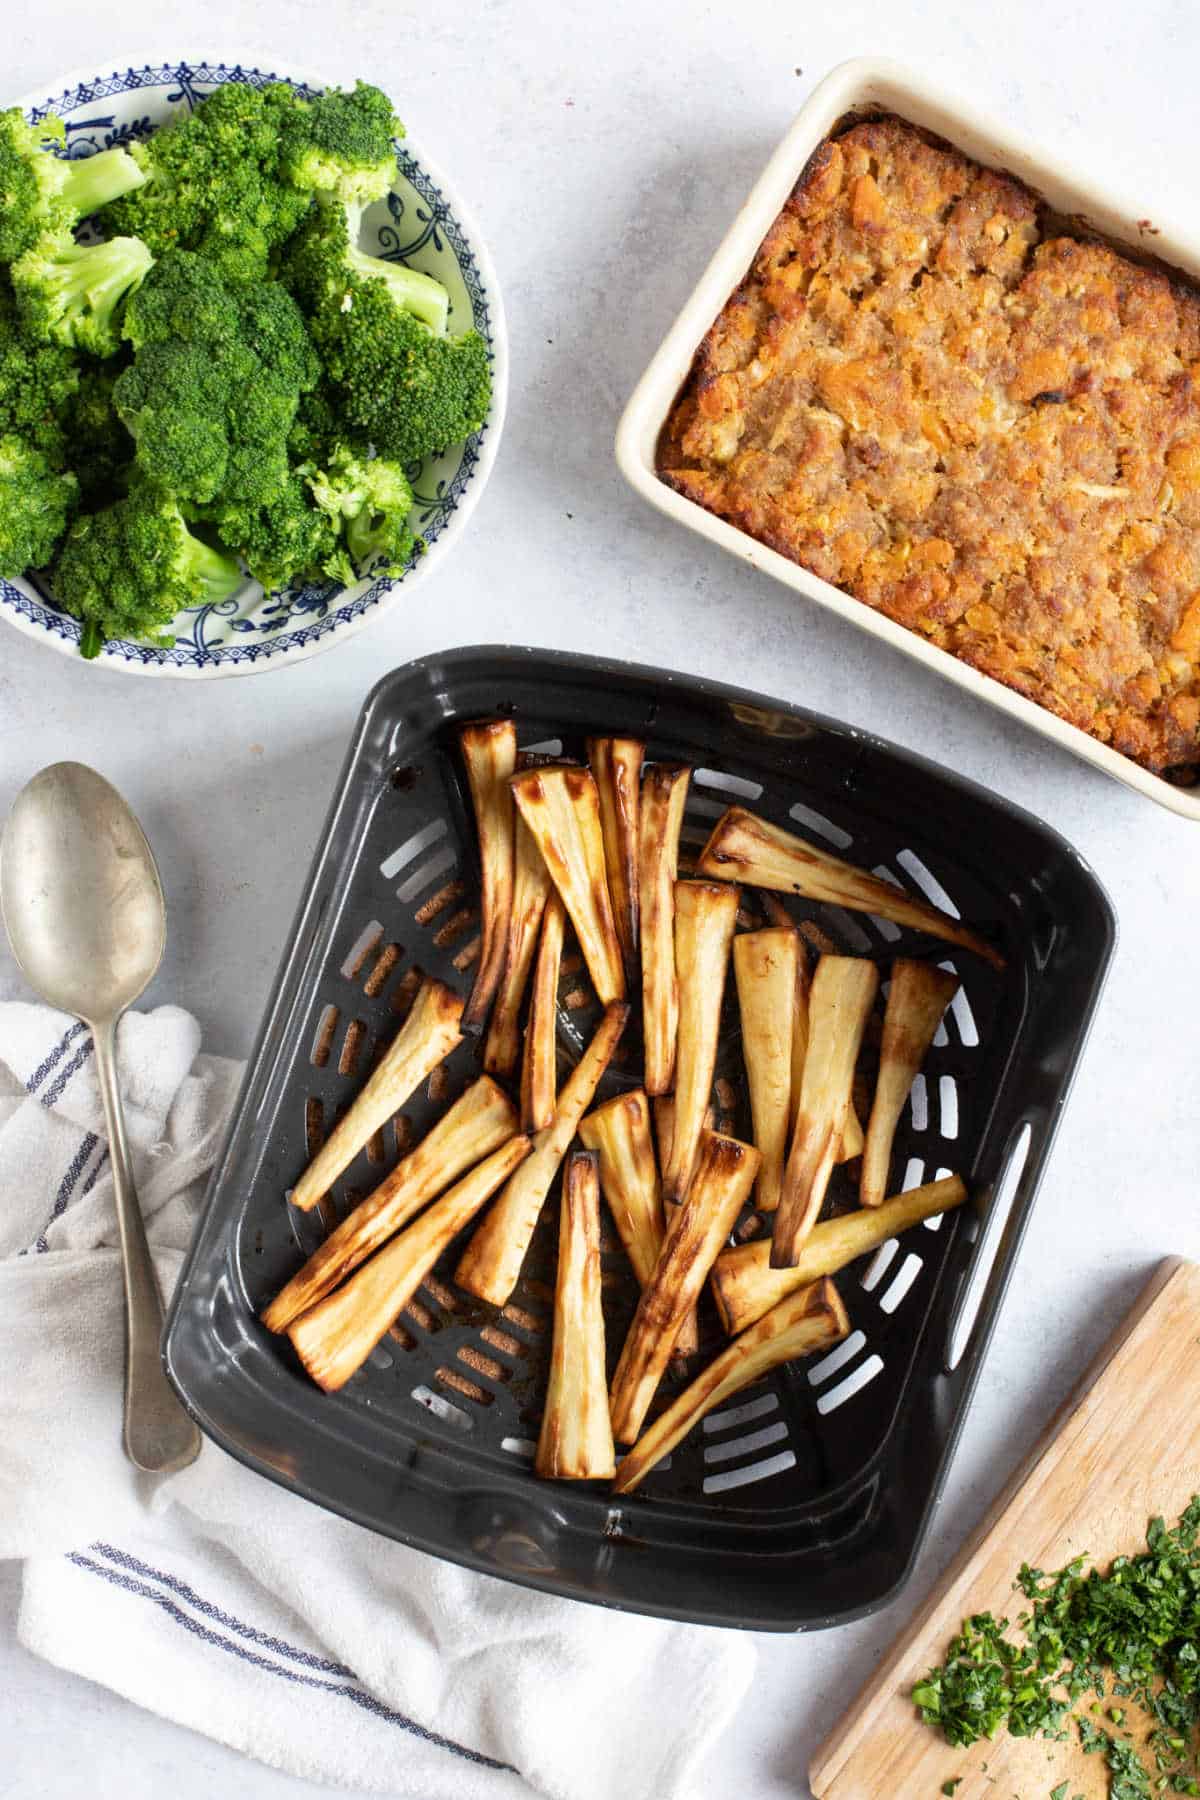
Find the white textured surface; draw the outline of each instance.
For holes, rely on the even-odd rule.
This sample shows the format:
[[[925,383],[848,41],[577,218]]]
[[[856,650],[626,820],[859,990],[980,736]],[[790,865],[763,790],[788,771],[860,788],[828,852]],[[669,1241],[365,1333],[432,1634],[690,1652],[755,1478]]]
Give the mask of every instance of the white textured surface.
[[[1170,0],[1135,8],[1011,0],[1001,15],[944,9],[931,0],[805,8],[775,0],[733,9],[674,0],[585,6],[578,0],[429,8],[361,0],[262,0],[253,13],[228,1],[123,0],[119,39],[104,15],[55,0],[5,16],[5,86],[19,93],[78,65],[95,68],[186,48],[245,52],[385,84],[472,201],[504,283],[512,341],[513,395],[501,461],[464,543],[409,617],[401,610],[340,650],[293,670],[204,688],[138,683],[69,663],[6,631],[0,649],[0,806],[41,764],[66,755],[94,763],[127,793],[155,845],[171,902],[170,952],[151,999],[175,999],[199,1014],[210,1050],[245,1055],[357,707],[379,672],[449,643],[513,640],[619,654],[737,681],[875,728],[981,780],[1059,825],[1092,861],[1119,908],[1123,943],[931,1542],[907,1592],[880,1618],[819,1638],[762,1641],[761,1686],[714,1766],[708,1792],[780,1800],[803,1793],[807,1755],[1163,1252],[1200,1252],[1194,1192],[1198,1129],[1192,1056],[1200,994],[1193,925],[1200,882],[1200,832],[1121,789],[651,514],[623,489],[611,463],[611,437],[622,400],[804,92],[836,60],[871,49],[915,62],[1111,181],[1141,212],[1181,221],[1192,202],[1191,74],[1200,50],[1200,17]],[[15,1580],[0,1577],[0,1796],[207,1795],[217,1781],[250,1800],[314,1793],[34,1662],[14,1646]],[[0,953],[0,996],[23,991]]]

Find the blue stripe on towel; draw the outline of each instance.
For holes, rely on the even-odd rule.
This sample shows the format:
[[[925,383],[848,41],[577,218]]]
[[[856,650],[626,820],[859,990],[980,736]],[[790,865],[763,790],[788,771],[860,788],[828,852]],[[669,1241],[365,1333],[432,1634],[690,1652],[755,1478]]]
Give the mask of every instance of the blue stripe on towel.
[[[49,1230],[65,1211],[84,1167],[100,1141],[96,1135],[89,1132],[85,1136],[61,1183],[48,1219],[35,1241],[34,1248],[40,1255],[48,1250],[47,1234]],[[90,1191],[100,1167],[100,1162],[85,1183],[84,1192]]]
[[[25,1083],[27,1091],[33,1096],[42,1082],[57,1065],[71,1044],[86,1028],[82,1021],[76,1021],[60,1039],[55,1047],[46,1057]]]
[[[89,1035],[86,1041],[80,1048],[67,1066],[57,1076],[45,1093],[39,1096],[40,1103],[48,1109],[52,1108],[59,1098],[72,1077],[94,1052],[94,1039]]]
[[[477,1765],[505,1772],[516,1772],[511,1766],[460,1745],[426,1729],[385,1705],[361,1687],[340,1685],[336,1682],[283,1667],[231,1640],[190,1617],[168,1596],[144,1581],[95,1561],[79,1552],[70,1552],[67,1560],[128,1592],[150,1600],[177,1624],[204,1642],[292,1683],[340,1695],[374,1716]],[[252,1627],[239,1626],[244,1635],[253,1636]],[[302,1657],[304,1652],[290,1652]]]

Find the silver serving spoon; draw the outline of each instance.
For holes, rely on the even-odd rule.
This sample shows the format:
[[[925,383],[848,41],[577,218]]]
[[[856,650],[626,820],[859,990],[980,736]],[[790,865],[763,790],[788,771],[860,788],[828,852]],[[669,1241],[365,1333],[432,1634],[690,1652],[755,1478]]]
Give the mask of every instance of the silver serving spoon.
[[[17,796],[0,841],[0,910],[17,960],[27,979],[50,1005],[81,1018],[93,1031],[97,1079],[103,1099],[118,1218],[126,1300],[126,1367],[123,1444],[131,1461],[142,1470],[161,1472],[181,1468],[198,1456],[201,1435],[170,1387],[160,1357],[163,1310],[132,1175],[115,1064],[115,1028],[122,1013],[140,996],[159,966],[165,939],[165,903],[158,872],[146,837],[120,794],[96,772],[79,763],[61,762],[40,771]]]

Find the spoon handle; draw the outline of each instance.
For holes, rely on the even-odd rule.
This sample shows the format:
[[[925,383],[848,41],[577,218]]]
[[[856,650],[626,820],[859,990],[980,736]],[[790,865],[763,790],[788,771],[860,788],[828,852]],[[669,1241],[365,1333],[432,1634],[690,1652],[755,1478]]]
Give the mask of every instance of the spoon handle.
[[[201,1435],[169,1385],[161,1360],[160,1345],[164,1319],[163,1308],[131,1167],[115,1061],[115,1019],[94,1026],[96,1072],[104,1107],[119,1229],[126,1300],[126,1370],[123,1437],[126,1454],[137,1467],[150,1472],[165,1472],[181,1468],[193,1461],[200,1450]]]

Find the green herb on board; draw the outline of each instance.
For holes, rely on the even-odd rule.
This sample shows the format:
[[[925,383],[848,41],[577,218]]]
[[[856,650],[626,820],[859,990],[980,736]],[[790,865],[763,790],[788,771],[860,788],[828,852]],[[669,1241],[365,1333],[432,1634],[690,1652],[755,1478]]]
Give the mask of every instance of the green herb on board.
[[[983,1612],[965,1619],[943,1662],[913,1687],[912,1697],[923,1719],[955,1746],[966,1747],[1003,1729],[1017,1737],[1041,1736],[1061,1740],[1074,1707],[1087,1696],[1087,1715],[1073,1717],[1082,1749],[1105,1758],[1109,1800],[1151,1800],[1159,1794],[1200,1795],[1200,1502],[1196,1495],[1172,1530],[1159,1517],[1150,1522],[1144,1551],[1115,1559],[1107,1570],[1087,1569],[1081,1556],[1053,1575],[1025,1564],[1015,1584],[1030,1605],[1014,1622]],[[1141,1747],[1095,1723],[1108,1690],[1139,1705],[1150,1721],[1150,1733]],[[1106,1717],[1118,1731],[1125,1725],[1126,1709],[1112,1705]],[[1069,1781],[1053,1789],[1049,1800],[1067,1800]]]

